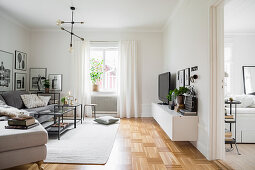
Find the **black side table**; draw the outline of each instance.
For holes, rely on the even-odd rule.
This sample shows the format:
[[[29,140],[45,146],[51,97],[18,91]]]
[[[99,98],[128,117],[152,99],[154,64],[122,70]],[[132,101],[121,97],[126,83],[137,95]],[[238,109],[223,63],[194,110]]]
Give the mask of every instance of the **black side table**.
[[[229,129],[231,133],[232,131],[232,124],[234,124],[234,131],[235,135],[233,139],[233,136],[232,138],[227,140],[225,138],[225,144],[230,144],[232,150],[233,147],[232,144],[236,144],[235,145],[238,155],[242,155],[239,152],[236,142],[236,128],[237,118],[237,114],[236,107],[237,109],[237,104],[241,104],[241,102],[239,101],[235,101],[237,100],[229,101],[230,100],[226,101],[225,100],[225,104],[229,104],[230,106],[230,111],[229,116],[233,116],[235,117],[228,119],[225,118],[225,123],[229,123],[230,127]],[[233,108],[233,104],[234,106],[234,116],[232,110]],[[226,112],[225,116],[228,116]]]
[[[83,110],[82,104],[74,104],[72,105],[58,105],[58,107],[61,107],[65,108],[65,107],[69,108],[73,108],[74,109],[74,123],[75,121],[74,126],[74,128],[76,128],[77,118],[77,109],[79,106],[81,110],[80,114],[81,112],[81,116],[79,120],[78,118],[78,123],[80,120],[82,125],[82,119],[83,115],[82,117],[83,112],[82,108]],[[67,120],[73,120],[73,119],[64,119]]]

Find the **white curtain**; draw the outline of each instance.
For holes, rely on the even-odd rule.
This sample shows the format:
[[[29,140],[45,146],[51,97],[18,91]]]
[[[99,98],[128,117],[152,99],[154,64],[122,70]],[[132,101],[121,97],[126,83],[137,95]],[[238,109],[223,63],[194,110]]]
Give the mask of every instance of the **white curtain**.
[[[91,93],[90,95],[91,87],[91,83],[89,75],[89,59],[90,51],[89,42],[86,42],[78,40],[73,42],[73,50],[71,56],[72,63],[71,64],[72,66],[70,71],[71,71],[70,77],[71,83],[71,95],[78,99],[78,103],[85,104],[90,104],[91,102]]]
[[[118,99],[118,116],[122,118],[125,117],[129,118],[132,117],[138,117],[138,92],[137,71],[137,43],[134,39],[130,41],[121,41],[120,44],[120,50],[119,71],[119,78]]]

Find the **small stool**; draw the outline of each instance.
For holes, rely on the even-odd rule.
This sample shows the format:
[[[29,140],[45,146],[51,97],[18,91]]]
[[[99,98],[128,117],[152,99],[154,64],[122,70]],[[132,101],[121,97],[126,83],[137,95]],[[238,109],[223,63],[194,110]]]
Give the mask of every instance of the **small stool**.
[[[96,118],[96,108],[97,104],[85,104],[84,106],[84,110],[83,119],[84,121],[84,117],[86,114],[86,108],[87,106],[91,107],[92,111],[92,116],[94,113],[94,118]]]

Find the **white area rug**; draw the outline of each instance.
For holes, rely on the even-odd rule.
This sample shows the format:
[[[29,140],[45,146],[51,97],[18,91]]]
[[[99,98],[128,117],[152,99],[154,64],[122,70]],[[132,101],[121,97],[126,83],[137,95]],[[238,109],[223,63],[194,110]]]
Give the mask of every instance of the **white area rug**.
[[[105,164],[109,157],[114,143],[116,134],[119,126],[119,123],[114,124],[110,125],[103,125],[96,123],[92,120],[88,120],[90,121],[83,122],[83,124],[78,123],[77,128],[69,130],[66,133],[62,134],[60,140],[56,139],[49,139],[47,146],[48,153],[45,161],[43,162],[50,163],[66,163],[89,164]]]

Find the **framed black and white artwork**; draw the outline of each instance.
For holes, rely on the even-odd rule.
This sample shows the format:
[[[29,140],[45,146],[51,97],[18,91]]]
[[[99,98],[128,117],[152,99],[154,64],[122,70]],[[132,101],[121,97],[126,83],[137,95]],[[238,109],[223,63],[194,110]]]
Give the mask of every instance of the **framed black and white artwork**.
[[[16,49],[15,54],[15,69],[17,70],[21,70],[26,71],[27,67],[27,54],[23,52],[17,51]]]
[[[179,86],[179,70],[176,74],[176,87],[178,90]]]
[[[17,73],[16,71],[15,76],[15,90],[18,91],[25,91],[26,89],[26,84],[27,80],[26,77],[26,73]]]
[[[190,86],[190,68],[186,68],[185,71],[185,86]]]
[[[13,90],[13,53],[11,53],[3,51],[0,50],[0,91],[9,91]]]
[[[47,77],[47,69],[45,68],[30,68],[29,79],[29,90],[32,91],[40,91],[45,90],[44,86],[44,82]]]
[[[49,74],[48,77],[50,84],[50,90],[55,91],[62,91],[62,74]]]
[[[182,70],[181,70],[177,73],[179,73],[179,87],[184,87],[185,86],[184,82],[185,84],[184,80],[185,82],[185,78],[184,75],[185,73],[184,72],[186,71]]]

